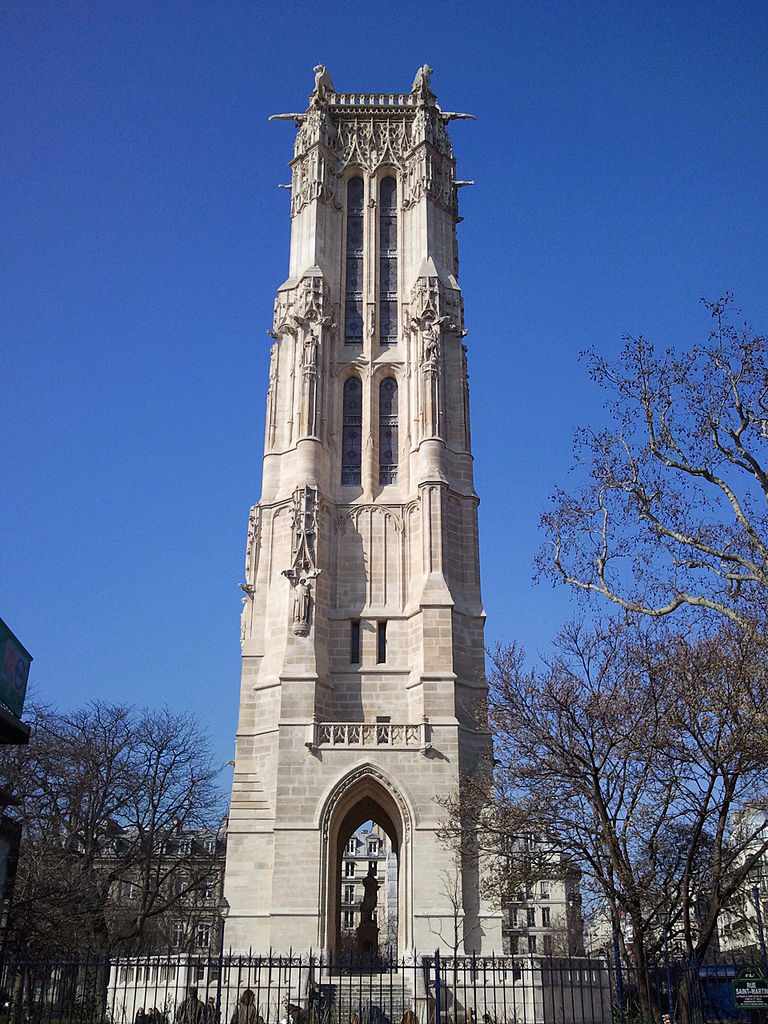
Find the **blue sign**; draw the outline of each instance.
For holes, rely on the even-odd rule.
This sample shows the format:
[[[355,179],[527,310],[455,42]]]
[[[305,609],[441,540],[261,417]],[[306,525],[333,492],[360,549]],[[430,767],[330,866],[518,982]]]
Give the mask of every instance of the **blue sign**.
[[[21,717],[25,698],[32,657],[0,618],[0,701],[17,717]]]

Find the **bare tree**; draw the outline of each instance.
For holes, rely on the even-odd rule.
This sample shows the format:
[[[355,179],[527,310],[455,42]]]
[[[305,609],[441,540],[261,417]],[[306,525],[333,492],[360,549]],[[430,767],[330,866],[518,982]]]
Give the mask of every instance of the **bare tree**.
[[[430,922],[430,932],[435,937],[438,948],[446,947],[456,959],[463,947],[464,918],[464,909],[460,849],[454,849],[452,866],[440,870],[438,892],[449,908],[449,913],[439,920],[437,929]]]
[[[216,827],[221,820],[222,806],[206,737],[190,716],[169,711],[144,711],[98,702],[68,714],[41,707],[33,709],[33,734],[28,748],[2,748],[0,766],[3,782],[18,796],[23,835],[10,930],[13,942],[41,951],[75,947],[106,952],[117,946],[127,950],[142,944],[157,923],[211,876],[214,858],[201,857],[198,850],[167,857],[168,846],[181,831]]]
[[[487,895],[503,903],[519,885],[552,877],[553,853],[561,850],[580,866],[587,891],[601,898],[616,921],[619,915],[631,922],[632,936],[626,952],[639,974],[643,1007],[649,1010],[648,962],[673,927],[680,933],[689,959],[700,962],[712,938],[720,912],[768,847],[768,828],[749,824],[751,811],[768,803],[768,662],[765,649],[735,629],[692,642],[680,637],[613,626],[590,630],[573,625],[559,636],[555,657],[540,669],[527,670],[521,650],[513,646],[497,650],[490,688],[490,716],[495,739],[494,762],[483,775],[464,780],[461,799],[449,803],[444,836],[464,849],[477,844],[485,866],[482,882]]]
[[[582,489],[573,493],[558,489],[542,522],[550,542],[539,556],[539,569],[583,592],[598,594],[625,611],[661,618],[681,608],[715,613],[743,627],[765,626],[768,603],[768,364],[766,339],[753,333],[749,326],[735,323],[729,296],[706,304],[713,325],[706,341],[688,351],[659,353],[644,337],[629,338],[616,365],[591,352],[588,359],[591,376],[608,394],[611,422],[605,429],[584,427],[576,437],[576,459],[588,469]]]

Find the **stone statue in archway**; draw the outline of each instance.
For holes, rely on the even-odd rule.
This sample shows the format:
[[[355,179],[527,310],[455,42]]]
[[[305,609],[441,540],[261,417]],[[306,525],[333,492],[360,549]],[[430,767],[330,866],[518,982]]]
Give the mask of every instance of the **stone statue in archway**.
[[[363,880],[364,895],[361,905],[361,921],[356,933],[358,952],[369,955],[374,956],[378,953],[378,926],[376,922],[375,912],[377,903],[379,884],[375,872],[375,864],[370,864],[367,876]]]
[[[361,923],[372,923],[374,919],[374,914],[377,904],[378,890],[380,884],[376,878],[374,865],[370,865],[367,876],[363,879],[364,897],[361,904]]]

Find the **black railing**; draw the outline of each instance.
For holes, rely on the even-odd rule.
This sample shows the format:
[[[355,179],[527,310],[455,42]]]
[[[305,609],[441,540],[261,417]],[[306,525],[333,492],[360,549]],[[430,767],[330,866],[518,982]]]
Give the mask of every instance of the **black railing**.
[[[677,1024],[754,1020],[749,1011],[736,1007],[733,991],[739,963],[720,963],[695,969],[674,961],[652,968],[649,975],[650,1001],[639,997],[639,987],[631,971],[617,971],[608,957],[506,956],[454,956],[437,953],[427,956],[362,958],[352,955],[336,958],[314,955],[227,955],[216,957],[177,954],[103,957],[76,955],[50,960],[6,952],[0,975],[0,1024],[642,1024],[657,1024],[665,1013]]]

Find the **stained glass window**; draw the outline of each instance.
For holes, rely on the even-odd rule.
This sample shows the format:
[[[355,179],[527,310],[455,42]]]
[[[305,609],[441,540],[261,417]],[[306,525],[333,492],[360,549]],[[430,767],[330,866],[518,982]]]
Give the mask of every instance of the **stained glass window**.
[[[395,179],[390,176],[382,179],[379,188],[379,340],[381,345],[391,345],[397,343],[398,331],[398,253],[397,230],[397,189]]]
[[[352,376],[345,381],[343,391],[342,463],[341,483],[351,485],[360,484],[361,480],[362,405],[362,385],[359,377]]]
[[[361,344],[363,336],[363,240],[364,232],[363,221],[364,197],[363,178],[354,176],[348,181],[347,189],[345,312],[345,342],[351,344]]]
[[[397,479],[398,457],[398,390],[396,381],[392,377],[387,377],[381,382],[379,390],[379,483],[384,484],[394,483]]]

